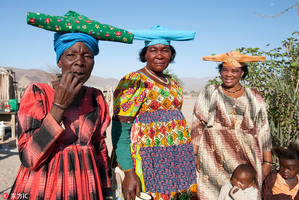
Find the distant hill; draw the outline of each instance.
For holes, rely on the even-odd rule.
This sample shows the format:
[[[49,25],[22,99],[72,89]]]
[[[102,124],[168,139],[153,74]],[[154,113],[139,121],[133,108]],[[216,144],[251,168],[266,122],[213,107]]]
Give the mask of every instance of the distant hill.
[[[214,77],[197,78],[189,77],[183,77],[185,78],[180,78],[184,83],[183,87],[183,91],[186,92],[188,92],[193,91],[198,92],[204,89],[204,87],[210,79],[214,79]]]
[[[38,69],[23,69],[8,67],[2,67],[8,70],[9,69],[13,70],[14,73],[15,71],[15,81],[18,82],[18,88],[24,88],[31,84],[32,83],[37,82],[41,83],[45,83],[49,82],[53,80],[52,78],[46,75],[45,71]],[[104,78],[97,76],[92,75],[86,83],[86,85],[96,87],[100,87],[115,86],[118,84],[119,80],[112,78]]]
[[[16,82],[18,82],[18,88],[24,88],[34,82],[46,83],[52,81],[51,77],[46,76],[44,71],[39,69],[23,69],[8,67],[4,67],[2,68],[8,69],[12,69],[15,73]],[[209,80],[215,78],[213,77],[198,78],[188,77],[183,77],[185,78],[180,78],[184,83],[183,87],[183,91],[189,92],[193,90],[193,91],[197,92],[202,90],[208,81]],[[102,87],[113,86],[117,86],[119,80],[114,78],[105,78],[93,75],[92,75],[86,83],[86,85],[95,87],[99,88]]]

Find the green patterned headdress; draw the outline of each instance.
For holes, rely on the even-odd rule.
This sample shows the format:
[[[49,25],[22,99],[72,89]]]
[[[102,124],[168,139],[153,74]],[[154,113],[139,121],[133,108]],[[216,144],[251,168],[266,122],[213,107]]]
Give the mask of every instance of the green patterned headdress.
[[[73,11],[68,11],[65,15],[61,16],[56,16],[39,13],[35,13],[29,12],[27,14],[27,24],[39,27],[48,30],[57,32],[68,33],[84,33],[89,35],[93,37],[98,40],[103,40],[120,42],[127,43],[132,43],[134,35],[126,30],[117,28],[110,25],[104,24],[77,13]]]

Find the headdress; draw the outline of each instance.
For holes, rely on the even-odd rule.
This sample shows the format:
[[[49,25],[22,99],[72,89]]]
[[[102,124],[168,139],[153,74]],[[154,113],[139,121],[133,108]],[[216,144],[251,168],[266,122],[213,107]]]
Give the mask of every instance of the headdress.
[[[201,58],[205,61],[210,61],[223,62],[223,66],[227,66],[240,67],[244,66],[246,62],[253,62],[264,61],[266,60],[266,56],[252,56],[246,55],[236,51],[231,51],[230,53],[226,53],[213,56],[204,56]]]
[[[39,13],[27,12],[27,24],[39,27],[48,30],[57,32],[54,35],[54,49],[56,53],[56,58],[57,62],[65,50],[69,48],[77,42],[84,42],[92,51],[95,56],[99,53],[98,40],[104,40],[120,42],[127,43],[132,43],[134,35],[126,30],[122,29],[119,29],[109,25],[101,23],[95,20],[88,18],[73,11],[69,11],[63,16],[56,16]]]
[[[192,31],[188,31],[178,30],[168,29],[164,27],[158,25],[156,26],[149,28],[151,29],[135,30],[130,30],[128,31],[134,34],[134,39],[139,40],[144,40],[145,42],[145,47],[157,44],[161,44],[170,45],[170,41],[182,41],[193,40],[196,32]]]
[[[113,26],[101,23],[95,20],[93,20],[83,15],[81,15],[73,11],[68,11],[65,15],[61,16],[55,16],[46,14],[27,12],[27,23],[34,26],[48,30],[57,32],[68,33],[84,33],[89,35],[93,37],[98,40],[104,40],[120,42],[128,43],[132,43],[134,35],[126,30],[113,27]]]
[[[99,51],[98,40],[97,40],[89,35],[82,33],[68,33],[64,34],[60,32],[58,32],[54,34],[54,50],[56,53],[56,61],[58,62],[60,57],[63,53],[66,50],[72,46],[77,42],[83,42],[90,48],[93,53],[94,56],[98,55]]]

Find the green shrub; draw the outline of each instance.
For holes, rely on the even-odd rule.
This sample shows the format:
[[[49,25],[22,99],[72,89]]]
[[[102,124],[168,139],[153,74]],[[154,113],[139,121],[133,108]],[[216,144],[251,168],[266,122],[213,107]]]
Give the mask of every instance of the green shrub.
[[[277,47],[266,52],[262,51],[258,48],[247,48],[243,47],[236,50],[243,54],[260,55],[267,55],[267,60],[264,62],[247,63],[249,68],[249,75],[243,83],[246,86],[255,88],[260,91],[267,105],[268,116],[273,143],[273,146],[288,146],[291,141],[297,141],[297,137],[299,126],[299,105],[298,101],[299,95],[298,91],[299,83],[299,46],[298,39],[294,37],[299,36],[297,31],[292,34],[293,37],[288,38],[282,42],[282,47]],[[207,85],[214,84],[221,84],[220,78],[216,77],[214,79],[209,81]]]

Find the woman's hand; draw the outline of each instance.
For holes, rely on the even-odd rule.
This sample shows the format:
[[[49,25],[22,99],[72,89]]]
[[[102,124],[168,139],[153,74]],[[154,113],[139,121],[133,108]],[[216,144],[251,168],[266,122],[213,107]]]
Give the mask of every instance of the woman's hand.
[[[195,155],[195,159],[196,169],[199,174],[200,172],[200,164],[199,159],[197,155]]]
[[[51,114],[58,123],[60,123],[62,119],[64,111],[70,106],[78,95],[82,90],[83,85],[75,75],[69,70],[68,70],[63,73],[63,74],[60,80],[55,83],[55,85],[53,82],[53,86],[56,91],[55,92],[53,104],[55,104],[58,106],[52,106],[51,110],[50,111]]]
[[[141,186],[140,181],[134,170],[134,169],[126,172],[125,173],[125,177],[122,183],[122,188],[124,196],[126,200],[131,200],[131,199],[135,200],[136,193],[139,197],[141,190]]]
[[[68,70],[64,72],[56,89],[56,90],[54,98],[54,102],[61,105],[65,108],[69,107],[75,99],[81,90],[83,86],[83,85],[75,75],[74,73],[73,73],[69,70]]]

